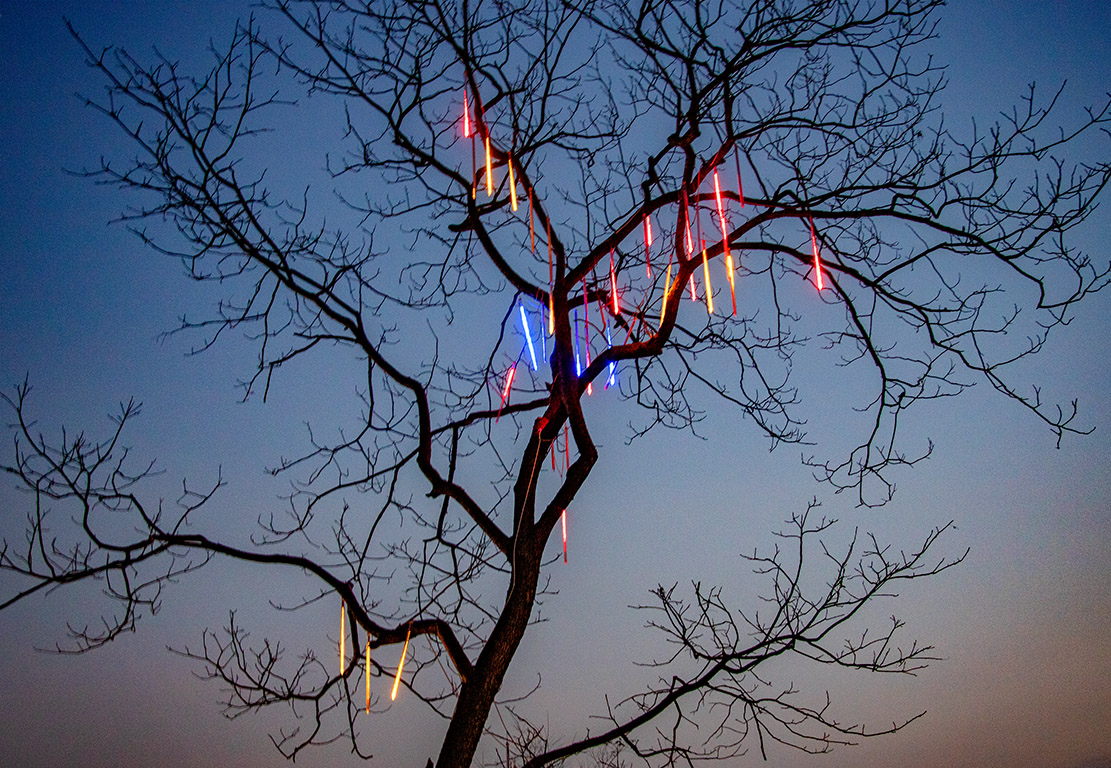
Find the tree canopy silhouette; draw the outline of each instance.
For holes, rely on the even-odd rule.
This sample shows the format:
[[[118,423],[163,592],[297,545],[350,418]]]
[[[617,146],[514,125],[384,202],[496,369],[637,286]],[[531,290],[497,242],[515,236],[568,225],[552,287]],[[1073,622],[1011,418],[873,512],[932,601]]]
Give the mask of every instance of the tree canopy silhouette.
[[[291,478],[288,514],[263,516],[251,546],[229,540],[197,510],[219,505],[221,483],[186,488],[176,510],[145,491],[152,464],[133,465],[122,436],[138,406],[126,405],[105,440],[66,433],[55,443],[36,431],[26,384],[5,397],[16,415],[14,457],[5,469],[34,495],[26,541],[0,549],[7,590],[0,608],[61,585],[97,579],[117,605],[100,627],[75,630],[73,650],[90,650],[131,629],[169,581],[219,558],[307,572],[318,586],[303,604],[325,599],[342,606],[341,665],[312,654],[291,660],[232,620],[185,651],[228,687],[230,711],[289,706],[304,725],[274,737],[286,756],[344,733],[360,755],[359,712],[387,704],[372,676],[419,697],[448,721],[436,767],[470,766],[480,750],[507,750],[510,763],[537,768],[590,752],[603,763],[622,749],[656,766],[727,757],[774,740],[812,752],[903,727],[905,721],[866,727],[762,673],[778,658],[885,672],[913,672],[931,659],[931,648],[901,639],[901,623],[872,624],[864,609],[908,581],[936,574],[960,561],[930,552],[945,525],[904,551],[862,534],[840,548],[821,543],[832,522],[808,508],[791,516],[780,547],[749,558],[768,586],[759,610],[737,611],[716,587],[657,587],[646,611],[666,642],[657,682],[602,714],[604,727],[575,738],[547,731],[526,701],[507,703],[511,723],[490,717],[514,655],[532,622],[576,497],[600,460],[584,400],[603,397],[629,418],[632,438],[658,428],[695,431],[709,409],[726,410],[776,445],[801,445],[818,479],[870,506],[891,499],[891,471],[929,453],[904,449],[898,424],[905,410],[985,381],[1061,435],[1077,431],[1075,405],[1062,407],[1011,380],[1012,365],[1037,351],[1080,301],[1106,285],[1109,267],[1072,248],[1068,233],[1091,213],[1111,174],[1111,163],[1068,164],[1061,158],[1077,139],[1107,128],[1106,103],[1066,129],[1055,127],[1055,94],[1030,93],[990,130],[953,130],[942,116],[943,70],[929,57],[937,0],[775,0],[768,2],[393,2],[264,3],[270,13],[239,26],[203,71],[78,40],[107,89],[88,103],[129,137],[134,156],[106,159],[90,177],[135,194],[124,218],[148,244],[223,292],[211,315],[181,321],[200,351],[239,331],[258,349],[243,395],[265,399],[273,378],[295,359],[326,360],[338,350],[361,366],[362,415],[331,441],[315,430],[302,452],[278,457],[272,471]],[[854,447],[830,456],[805,433],[808,405],[791,378],[795,359],[816,347],[837,351],[865,390],[830,394],[864,416],[847,420]],[[334,184],[290,196],[273,188],[284,160],[259,150],[289,115],[311,109],[341,120],[334,146],[303,148],[326,164]],[[51,507],[74,509],[76,525],[52,529]],[[409,656],[409,641],[424,634],[435,651]],[[588,514],[631,515],[616,507]]]

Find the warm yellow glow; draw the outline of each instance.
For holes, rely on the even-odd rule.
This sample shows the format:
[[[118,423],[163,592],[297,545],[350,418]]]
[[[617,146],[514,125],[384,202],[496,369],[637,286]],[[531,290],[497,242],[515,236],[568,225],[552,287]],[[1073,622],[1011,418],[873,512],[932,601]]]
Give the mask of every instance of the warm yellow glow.
[[[709,313],[713,315],[713,307],[712,290],[708,265],[708,260],[707,251],[703,242],[702,256],[703,258],[703,265],[705,289],[707,308]]]
[[[727,255],[729,252],[729,247],[727,227],[727,223],[725,218],[718,173],[715,167],[714,174],[714,182],[716,201],[721,229],[723,237],[723,249]]]
[[[464,104],[463,121],[464,137],[469,138],[471,134],[469,111],[469,105],[466,90],[464,90]]]
[[[407,652],[407,647],[409,642],[411,631],[411,626],[407,632],[406,639],[403,648],[403,652],[399,664],[391,694],[391,701],[395,701],[399,685]]]
[[[371,685],[370,681],[371,677],[371,662],[369,636],[366,643],[365,659],[366,671],[365,669],[366,683],[366,711],[368,715],[370,712],[371,690]]]
[[[733,314],[735,317],[736,315],[735,282],[734,269],[734,264],[730,252],[726,250],[726,257],[727,275],[730,286]]]
[[[549,297],[548,332],[549,337],[554,335],[554,293],[550,292]]]
[[[512,211],[516,212],[518,208],[515,180],[515,176],[513,168],[513,160],[511,154],[508,160],[510,193],[511,197],[511,207]]]
[[[488,197],[493,197],[493,187],[492,164],[489,133],[486,134],[485,141],[485,162],[486,184]]]
[[[341,605],[341,621],[340,644],[340,674],[343,674],[345,666],[345,640],[346,636],[345,625],[345,618],[346,614],[345,605]]]

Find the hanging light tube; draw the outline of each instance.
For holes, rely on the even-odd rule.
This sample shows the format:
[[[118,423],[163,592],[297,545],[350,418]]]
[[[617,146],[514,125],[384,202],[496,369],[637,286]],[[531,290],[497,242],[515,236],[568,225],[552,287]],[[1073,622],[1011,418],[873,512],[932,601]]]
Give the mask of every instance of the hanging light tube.
[[[564,509],[561,514],[562,537],[563,551],[563,558],[564,564],[567,564],[567,537],[566,514],[566,510]]]
[[[399,664],[391,694],[391,701],[395,701],[407,653],[407,646],[408,646],[411,633],[411,625],[410,625],[403,648],[403,652]]]
[[[821,262],[812,217],[810,217],[810,231],[812,243],[814,266],[816,278],[815,279],[817,289],[821,291],[824,287]]]
[[[495,422],[499,421],[501,412],[506,404],[515,374],[516,363],[514,363],[508,371],[502,393],[501,402]]]
[[[366,682],[366,713],[370,714],[371,688],[371,660],[369,635],[366,642],[365,659],[366,668],[365,672]]]
[[[488,197],[493,197],[493,187],[492,164],[489,129],[487,127],[485,138],[485,168],[487,193]]]
[[[619,302],[616,284],[614,258],[614,252],[611,247],[610,262],[610,282],[614,315],[616,316],[620,314]]]
[[[532,365],[534,371],[538,370],[537,359],[535,354],[535,350],[528,324],[527,318],[523,304],[519,302],[519,312],[521,320],[523,332],[526,339]]]
[[[705,242],[703,239],[702,244],[702,261],[704,277],[706,301],[708,313],[713,315],[713,308],[712,289],[710,275],[708,265],[708,256]]]
[[[509,180],[511,203],[511,209],[514,213],[518,210],[518,206],[516,190],[515,177],[513,166],[513,158],[511,152],[508,156]]]
[[[463,103],[464,108],[463,113],[463,134],[465,138],[469,138],[471,135],[471,131],[469,109],[469,102],[466,89],[464,86]]]
[[[606,390],[612,385],[616,385],[616,361],[612,361],[609,365],[609,375],[605,387]],[[612,340],[609,325],[607,324],[605,329],[607,344],[607,349],[612,349]]]
[[[340,655],[340,675],[342,676],[345,670],[345,643],[346,633],[345,624],[346,612],[345,603],[341,603],[341,622],[340,643],[340,647],[339,651]]]

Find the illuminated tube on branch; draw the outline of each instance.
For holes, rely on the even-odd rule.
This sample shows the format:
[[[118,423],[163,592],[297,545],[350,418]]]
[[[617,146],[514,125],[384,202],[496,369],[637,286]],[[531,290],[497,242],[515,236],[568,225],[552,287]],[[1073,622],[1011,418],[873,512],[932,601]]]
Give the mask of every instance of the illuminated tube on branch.
[[[346,612],[345,605],[341,603],[341,621],[340,644],[340,674],[344,674],[345,664],[345,640],[346,636],[345,623]]]
[[[488,197],[493,197],[493,186],[492,165],[490,143],[489,130],[487,129],[485,140],[485,156],[486,184]]]
[[[619,300],[616,285],[614,258],[614,253],[611,247],[610,262],[610,281],[612,297],[612,301],[614,314],[616,316],[620,314]]]
[[[725,218],[718,172],[715,167],[714,176],[715,195],[719,215],[719,219],[723,237],[723,247],[726,260],[727,273],[731,291],[731,297],[734,317],[736,313],[735,287],[734,276],[734,269],[728,240],[727,223]],[[705,244],[703,244],[705,254]],[[738,182],[740,178],[738,174]]]
[[[466,90],[464,87],[463,102],[464,109],[463,112],[463,134],[465,138],[470,138],[471,132],[469,109],[469,102]]]
[[[605,386],[606,390],[610,386],[616,384],[616,360],[609,363],[609,369],[610,373]],[[607,344],[607,349],[612,349],[612,340],[609,325],[607,324],[605,328]]]
[[[810,217],[810,231],[812,243],[816,287],[820,291],[824,288],[824,284],[818,246],[815,233],[812,217]]]
[[[561,514],[562,537],[563,553],[563,559],[565,565],[567,562],[567,537],[566,514],[566,510],[564,509]]]
[[[538,370],[537,360],[525,310],[522,303],[519,303],[519,311],[521,319],[522,327],[527,343],[528,350],[530,355],[532,366],[534,371]]]
[[[408,647],[411,631],[411,625],[410,625],[403,648],[403,652],[399,664],[391,694],[391,701],[395,701],[407,653],[407,645]]]
[[[646,254],[645,252],[647,277],[651,280],[651,272],[650,255],[649,251],[652,245],[653,239],[652,232],[651,215],[650,214],[645,214],[644,223],[645,232]]]
[[[712,289],[710,275],[708,265],[708,259],[705,241],[703,239],[702,244],[702,259],[707,307],[709,314],[713,314],[713,308]]]
[[[495,420],[496,422],[500,419],[500,415],[506,403],[511,388],[515,373],[516,362],[510,368],[507,374],[501,398],[498,414]]]
[[[518,205],[516,192],[515,177],[513,167],[513,159],[511,153],[508,157],[509,181],[511,200],[511,208],[515,213],[518,209]]]
[[[366,642],[365,659],[366,668],[365,672],[366,680],[366,713],[370,714],[371,688],[371,661],[369,635]]]

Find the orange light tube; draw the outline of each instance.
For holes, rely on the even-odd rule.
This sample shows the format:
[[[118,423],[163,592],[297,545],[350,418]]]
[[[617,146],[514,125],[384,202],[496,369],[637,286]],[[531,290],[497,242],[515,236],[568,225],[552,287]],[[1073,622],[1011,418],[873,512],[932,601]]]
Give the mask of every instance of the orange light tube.
[[[490,139],[488,131],[485,140],[485,161],[486,183],[488,197],[493,197],[493,192],[492,163],[490,145]]]
[[[516,192],[515,176],[513,168],[513,159],[511,153],[508,157],[509,179],[511,202],[511,208],[515,213],[518,209],[517,195]]]
[[[365,671],[366,681],[366,711],[368,715],[370,713],[371,687],[370,679],[371,677],[371,661],[369,636],[366,643],[365,660],[366,667]]]
[[[813,255],[816,278],[815,279],[817,288],[820,292],[824,288],[824,284],[818,246],[815,233],[812,217],[810,219],[810,231],[812,242]]]
[[[464,87],[463,102],[464,109],[463,112],[463,134],[465,138],[469,138],[471,135],[471,131],[469,111],[469,102],[466,90]]]
[[[345,664],[345,639],[346,635],[345,624],[345,619],[346,615],[345,604],[341,604],[341,622],[340,645],[340,671],[341,677],[344,672]]]
[[[407,652],[411,631],[411,627],[410,625],[403,648],[403,652],[399,664],[391,694],[391,701],[395,701],[399,685]]]
[[[712,289],[708,264],[707,250],[705,244],[705,240],[702,243],[702,255],[704,278],[707,308],[709,314],[713,314],[713,308]]]
[[[726,258],[727,276],[729,281],[731,294],[733,316],[736,316],[735,280],[734,271],[734,265],[731,254],[728,250],[726,253]]]
[[[715,194],[721,229],[723,237],[723,248],[725,253],[729,254],[728,228],[725,216],[720,187],[718,171],[715,167],[714,172],[714,180]]]

